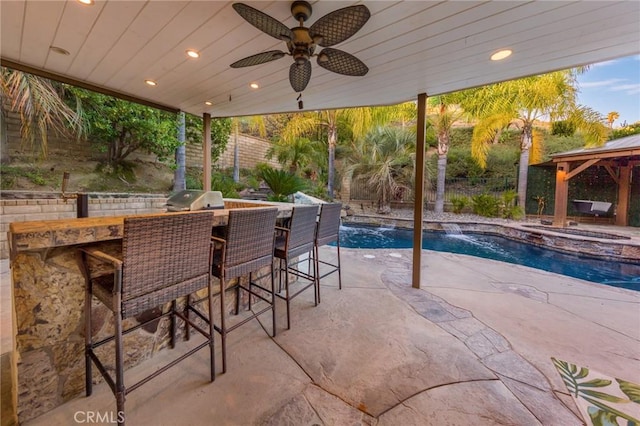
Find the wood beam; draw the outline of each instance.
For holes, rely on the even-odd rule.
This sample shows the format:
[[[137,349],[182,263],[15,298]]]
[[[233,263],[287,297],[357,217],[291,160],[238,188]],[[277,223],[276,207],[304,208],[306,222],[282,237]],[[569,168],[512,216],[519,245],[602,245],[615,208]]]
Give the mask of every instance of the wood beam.
[[[600,161],[600,159],[596,159],[594,158],[585,162],[573,170],[570,171],[572,172],[567,173],[564,179],[567,181],[569,180],[589,167],[595,164]]]
[[[618,202],[616,208],[616,213],[615,224],[619,226],[628,226],[628,213],[631,182],[631,165],[619,167],[618,199]]]
[[[565,227],[567,218],[568,194],[568,179],[565,179],[569,169],[569,162],[557,163],[555,197],[554,210],[554,215],[553,226],[560,227]]]
[[[559,156],[552,159],[553,162],[568,162],[579,161],[597,158],[598,159],[616,158],[636,156],[636,155],[640,155],[640,148],[629,148],[616,151],[602,152],[590,153],[586,153],[577,155],[563,156]]]
[[[211,172],[212,166],[211,149],[212,145],[211,134],[211,115],[208,113],[203,113],[203,188],[206,192],[211,190]]]
[[[611,165],[606,164],[608,165],[604,165],[604,167],[615,182],[618,186],[619,184],[619,179],[617,175],[611,166]]]
[[[414,224],[413,247],[413,261],[412,288],[420,288],[421,278],[422,239],[423,233],[424,186],[426,119],[426,103],[427,97],[426,93],[418,94],[417,105],[417,125],[416,148],[414,195]]]

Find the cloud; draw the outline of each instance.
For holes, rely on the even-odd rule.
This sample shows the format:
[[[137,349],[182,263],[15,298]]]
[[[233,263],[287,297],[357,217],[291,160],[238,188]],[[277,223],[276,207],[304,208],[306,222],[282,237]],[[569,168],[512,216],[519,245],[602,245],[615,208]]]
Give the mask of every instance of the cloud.
[[[633,95],[640,94],[640,83],[634,83],[632,84],[623,84],[610,87],[609,90],[614,91],[623,91],[627,94],[629,95]]]
[[[610,86],[626,81],[625,79],[615,78],[611,79],[589,82],[583,82],[579,84],[583,88],[588,88],[601,87]]]

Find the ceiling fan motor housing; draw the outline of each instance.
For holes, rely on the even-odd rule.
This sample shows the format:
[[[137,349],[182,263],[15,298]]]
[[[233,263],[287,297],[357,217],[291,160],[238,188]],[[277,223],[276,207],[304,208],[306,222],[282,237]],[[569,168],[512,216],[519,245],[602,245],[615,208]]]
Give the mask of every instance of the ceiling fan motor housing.
[[[296,63],[300,64],[308,60],[313,54],[315,50],[315,44],[312,38],[310,37],[308,28],[304,27],[296,27],[291,29],[294,36],[292,40],[287,43],[289,51]]]

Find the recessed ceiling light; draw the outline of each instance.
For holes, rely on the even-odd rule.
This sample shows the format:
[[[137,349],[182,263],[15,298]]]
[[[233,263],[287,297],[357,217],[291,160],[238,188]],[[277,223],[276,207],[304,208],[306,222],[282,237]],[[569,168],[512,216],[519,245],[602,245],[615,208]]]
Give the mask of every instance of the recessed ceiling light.
[[[94,4],[94,0],[76,0],[80,3],[87,5],[92,5]]]
[[[158,83],[152,80],[149,79],[145,80],[145,82],[147,85],[153,86],[156,86],[157,84]]]
[[[250,86],[253,89],[258,89],[259,87],[259,85],[258,84],[254,82],[255,83],[251,83]]]
[[[191,58],[199,58],[200,56],[199,52],[195,50],[191,49],[190,49],[186,51],[187,56],[188,56]]]
[[[214,105],[213,104],[213,103],[209,101],[205,101],[205,105],[210,106]]]
[[[496,61],[498,61],[504,59],[508,57],[513,53],[510,49],[505,49],[496,52],[491,55],[491,60]]]
[[[50,46],[49,50],[50,49],[53,52],[64,55],[70,55],[70,52],[65,49],[55,46]]]

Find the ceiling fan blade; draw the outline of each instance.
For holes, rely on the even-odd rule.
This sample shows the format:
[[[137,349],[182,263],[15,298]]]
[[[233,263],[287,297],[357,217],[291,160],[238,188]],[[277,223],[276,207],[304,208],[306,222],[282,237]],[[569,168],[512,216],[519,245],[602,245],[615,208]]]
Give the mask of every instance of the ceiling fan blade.
[[[284,52],[276,50],[271,51],[263,52],[239,60],[231,64],[230,67],[235,68],[239,68],[257,65],[265,63],[282,58],[285,54]]]
[[[323,47],[333,46],[347,39],[352,36],[363,27],[370,17],[370,12],[366,6],[362,5],[357,5],[336,10],[324,16],[317,21],[309,28],[309,32],[312,38],[320,36],[323,38],[317,44]]]
[[[300,65],[296,63],[293,63],[290,68],[289,75],[290,83],[292,87],[295,92],[300,92],[304,91],[310,80],[312,70],[310,61],[306,61]]]
[[[277,39],[287,41],[293,39],[293,34],[289,28],[274,18],[250,6],[240,3],[234,3],[232,6],[237,13],[253,26]]]
[[[324,48],[318,56],[317,63],[322,67],[330,71],[340,74],[351,76],[362,76],[366,75],[369,69],[363,62],[354,56],[346,52],[332,48]]]

